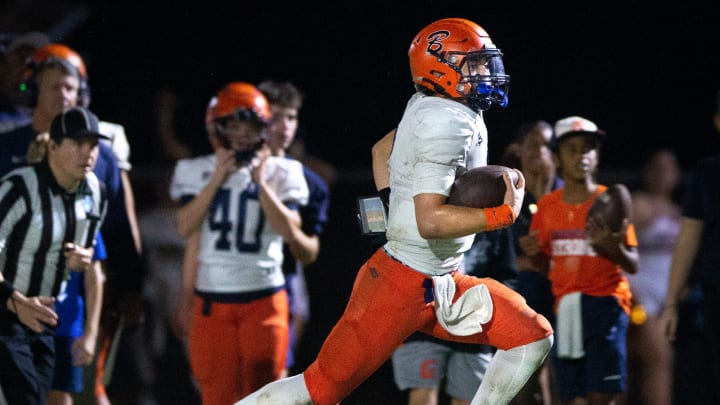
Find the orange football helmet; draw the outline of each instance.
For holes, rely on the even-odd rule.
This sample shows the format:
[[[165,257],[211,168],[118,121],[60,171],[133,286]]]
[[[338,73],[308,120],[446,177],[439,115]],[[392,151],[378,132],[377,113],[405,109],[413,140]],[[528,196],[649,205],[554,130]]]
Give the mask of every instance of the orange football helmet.
[[[219,91],[216,96],[215,104],[212,108],[213,121],[217,121],[224,118],[233,117],[241,119],[249,119],[258,121],[264,124],[269,124],[271,117],[270,109],[266,98],[256,87],[251,84],[243,82],[233,82],[228,84]]]
[[[44,67],[51,63],[57,63],[62,65],[70,72],[75,72],[79,79],[78,99],[77,102],[78,106],[88,107],[90,103],[90,95],[88,82],[87,71],[83,60],[77,52],[65,45],[57,43],[51,43],[35,50],[28,61],[21,86],[21,90],[24,95],[29,106],[34,107],[37,101],[37,75]]]
[[[228,120],[235,119],[243,121],[250,121],[259,127],[261,139],[250,151],[236,151],[236,158],[239,163],[246,163],[263,144],[266,138],[266,129],[272,117],[268,102],[265,96],[254,85],[244,82],[232,82],[223,87],[210,101],[207,108],[205,121],[213,146],[220,145],[227,148],[231,148],[227,135],[225,127]]]
[[[433,22],[422,29],[414,38],[408,52],[412,79],[418,89],[425,89],[441,96],[455,99],[464,103],[475,111],[488,110],[493,103],[505,107],[508,101],[509,76],[505,74],[501,51],[493,43],[489,35],[482,27],[471,21],[459,18],[447,18]]]

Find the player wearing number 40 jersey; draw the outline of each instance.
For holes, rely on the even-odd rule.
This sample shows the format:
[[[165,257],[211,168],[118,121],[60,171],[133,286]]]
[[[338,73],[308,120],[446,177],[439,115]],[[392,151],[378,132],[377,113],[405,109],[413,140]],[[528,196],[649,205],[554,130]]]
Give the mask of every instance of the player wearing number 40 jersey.
[[[286,159],[271,157],[263,138],[271,115],[266,99],[253,85],[237,82],[228,84],[218,94],[209,110],[212,117],[211,140],[216,154],[178,161],[170,189],[172,198],[183,203],[177,217],[179,233],[187,239],[184,269],[184,288],[180,299],[187,307],[179,309],[180,313],[192,313],[189,331],[190,360],[193,373],[200,384],[204,404],[230,404],[280,376],[285,366],[288,343],[288,304],[281,264],[283,260],[283,238],[289,238],[292,227],[301,224],[297,207],[307,202],[308,190],[300,163]]]

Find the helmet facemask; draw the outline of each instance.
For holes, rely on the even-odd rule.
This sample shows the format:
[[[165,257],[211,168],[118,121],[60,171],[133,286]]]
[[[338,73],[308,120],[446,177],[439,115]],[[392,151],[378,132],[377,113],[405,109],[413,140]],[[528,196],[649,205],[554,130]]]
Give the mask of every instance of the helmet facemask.
[[[509,76],[505,72],[500,49],[487,47],[480,51],[469,52],[461,62],[460,71],[460,78],[457,88],[457,93],[464,94],[469,107],[475,111],[487,111],[493,103],[505,108],[508,104]]]
[[[266,141],[267,137],[266,129],[267,124],[260,119],[253,111],[244,108],[235,110],[233,114],[215,119],[215,132],[223,147],[227,149],[235,150],[235,154],[236,160],[239,165],[247,165]],[[242,123],[247,123],[249,127],[245,129],[246,134],[241,135],[241,137],[257,135],[259,141],[247,143],[248,148],[236,148],[234,135],[230,132],[237,130],[235,127],[237,122]]]

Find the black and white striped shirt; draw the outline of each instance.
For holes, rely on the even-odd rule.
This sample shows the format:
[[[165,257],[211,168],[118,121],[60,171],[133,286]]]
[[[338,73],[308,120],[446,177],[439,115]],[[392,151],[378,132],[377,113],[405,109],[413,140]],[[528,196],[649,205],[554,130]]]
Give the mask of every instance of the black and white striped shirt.
[[[46,160],[36,165],[15,169],[0,180],[0,269],[5,279],[26,296],[56,296],[66,273],[63,245],[69,242],[86,247],[92,246],[107,209],[107,199],[103,186],[91,171],[76,192],[71,194],[64,191],[53,177]]]

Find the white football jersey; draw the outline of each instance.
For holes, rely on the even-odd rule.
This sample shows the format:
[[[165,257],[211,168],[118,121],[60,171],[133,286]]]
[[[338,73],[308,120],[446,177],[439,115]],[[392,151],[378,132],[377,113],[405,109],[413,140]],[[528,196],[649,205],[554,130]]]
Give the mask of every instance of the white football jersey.
[[[458,167],[472,168],[487,165],[487,131],[482,115],[455,101],[416,93],[410,100],[397,129],[393,149],[389,159],[390,185],[391,190],[386,250],[397,259],[414,269],[428,275],[441,275],[458,268],[462,261],[463,253],[469,249],[475,235],[443,240],[426,240],[420,236],[415,216],[413,197],[418,194],[429,193],[449,195]]]
[[[119,124],[104,121],[100,121],[98,124],[99,132],[112,138],[110,140],[102,138],[101,141],[110,147],[117,160],[118,166],[121,170],[130,171],[132,166],[129,160],[130,154],[130,146],[123,126]]]
[[[260,205],[258,187],[252,182],[250,170],[244,166],[231,175],[218,191],[202,226],[196,288],[201,292],[225,293],[247,292],[282,286],[284,281],[281,265],[283,259],[282,238],[267,222]],[[265,172],[266,180],[282,202],[306,205],[309,193],[300,162],[271,156],[266,163]],[[179,160],[176,166],[170,188],[170,195],[173,200],[195,196],[204,188],[215,169],[216,155],[207,155],[196,158]]]

